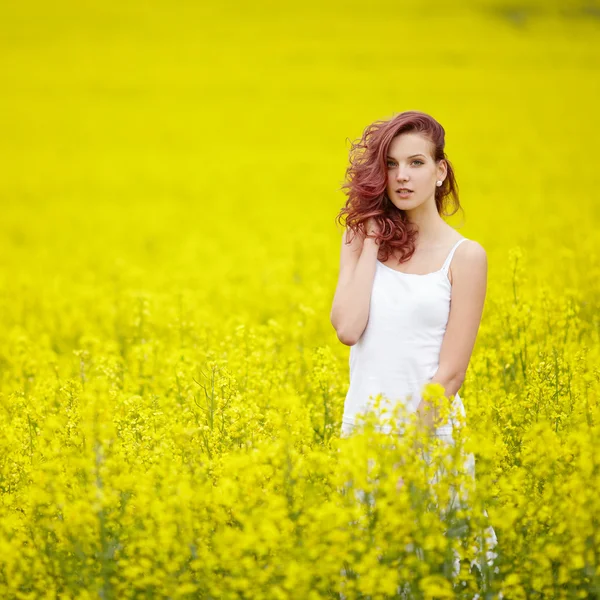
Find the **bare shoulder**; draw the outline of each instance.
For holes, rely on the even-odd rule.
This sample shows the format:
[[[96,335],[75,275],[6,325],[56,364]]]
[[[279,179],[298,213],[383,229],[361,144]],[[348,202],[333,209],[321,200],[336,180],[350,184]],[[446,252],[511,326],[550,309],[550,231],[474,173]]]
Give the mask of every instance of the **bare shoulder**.
[[[455,252],[449,268],[449,274],[450,282],[453,284],[456,278],[462,279],[467,278],[485,281],[487,274],[487,254],[483,246],[478,242],[474,240],[465,238],[467,240],[458,246]]]
[[[465,238],[466,242],[461,244],[457,249],[455,255],[460,255],[462,258],[461,262],[464,263],[465,261],[468,263],[473,261],[480,262],[487,260],[487,255],[483,246],[475,240]]]

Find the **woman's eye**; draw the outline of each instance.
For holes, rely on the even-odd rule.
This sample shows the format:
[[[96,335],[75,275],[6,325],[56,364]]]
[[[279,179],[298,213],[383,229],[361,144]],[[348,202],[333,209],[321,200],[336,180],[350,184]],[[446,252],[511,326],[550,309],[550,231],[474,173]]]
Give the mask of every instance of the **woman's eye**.
[[[387,166],[389,167],[393,167],[395,163],[392,161],[387,161]],[[424,164],[424,162],[420,160],[416,159],[415,160],[411,162],[415,163]]]

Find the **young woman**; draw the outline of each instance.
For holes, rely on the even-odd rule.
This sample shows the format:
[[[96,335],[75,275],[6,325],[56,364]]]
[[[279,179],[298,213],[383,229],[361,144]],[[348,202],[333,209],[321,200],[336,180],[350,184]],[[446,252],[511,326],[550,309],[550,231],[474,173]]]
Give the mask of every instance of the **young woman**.
[[[338,222],[345,214],[347,226],[342,243],[339,278],[331,311],[331,321],[341,342],[350,346],[350,384],[345,403],[341,431],[346,434],[354,427],[356,414],[367,409],[369,395],[384,394],[388,399],[406,398],[408,411],[417,411],[427,427],[433,426],[433,411],[426,411],[420,395],[424,383],[436,382],[442,385],[448,398],[454,396],[458,407],[464,414],[464,407],[458,393],[464,379],[480,323],[486,294],[487,264],[486,252],[481,245],[459,234],[442,219],[449,199],[459,208],[457,185],[452,167],[444,152],[444,128],[428,114],[410,111],[368,126],[358,144],[353,144],[348,176],[346,205],[337,216]]]
[[[479,243],[462,236],[442,219],[453,214],[460,208],[454,171],[445,153],[445,130],[429,114],[409,110],[384,121],[377,121],[367,127],[358,143],[352,145],[345,189],[348,199],[336,219],[346,216],[346,227],[342,241],[339,279],[332,304],[331,321],[341,342],[350,346],[350,384],[344,404],[341,433],[346,436],[354,429],[357,414],[368,410],[373,399],[379,394],[392,401],[403,400],[408,413],[417,411],[420,424],[431,431],[434,427],[434,415],[421,396],[423,386],[429,382],[439,383],[464,417],[464,406],[458,392],[463,383],[478,331],[485,301],[487,278],[487,259],[485,250]],[[452,442],[453,419],[449,424],[431,432]],[[495,532],[490,528],[488,540],[495,546]],[[474,476],[474,460],[471,454],[468,468]],[[449,204],[454,204],[453,212],[446,212]]]

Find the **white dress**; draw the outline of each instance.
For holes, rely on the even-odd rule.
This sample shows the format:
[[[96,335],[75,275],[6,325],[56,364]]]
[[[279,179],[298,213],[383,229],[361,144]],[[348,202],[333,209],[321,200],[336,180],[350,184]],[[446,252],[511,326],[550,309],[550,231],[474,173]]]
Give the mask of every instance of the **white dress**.
[[[341,436],[346,437],[354,429],[357,414],[372,409],[373,400],[380,393],[392,402],[402,399],[409,414],[416,411],[421,399],[422,386],[434,376],[438,368],[440,351],[449,315],[452,286],[448,278],[448,270],[455,251],[467,238],[461,238],[451,249],[442,267],[437,271],[422,275],[402,273],[377,261],[371,296],[368,323],[360,339],[349,351],[350,383],[345,400],[342,419]],[[451,418],[448,423],[436,430],[436,435],[450,443],[454,443],[452,432],[458,423]],[[473,453],[465,456],[465,465],[469,473],[475,478],[475,463]],[[491,526],[486,531],[487,546],[492,549],[497,543],[496,534]],[[456,393],[453,406],[465,417],[465,410],[461,397]],[[489,565],[497,555],[489,549],[486,555]],[[389,434],[390,429],[387,425],[379,430]],[[402,432],[402,423],[397,423],[396,429]]]

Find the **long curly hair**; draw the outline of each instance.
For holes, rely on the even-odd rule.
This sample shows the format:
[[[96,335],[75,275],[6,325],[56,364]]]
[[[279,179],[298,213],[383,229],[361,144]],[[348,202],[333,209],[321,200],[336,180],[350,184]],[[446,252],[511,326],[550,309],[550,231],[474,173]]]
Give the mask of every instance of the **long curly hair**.
[[[417,111],[405,111],[387,120],[378,120],[366,127],[361,138],[351,145],[349,156],[350,164],[346,170],[346,179],[341,188],[348,197],[344,206],[334,220],[356,234],[367,238],[366,223],[372,216],[379,226],[380,235],[370,235],[379,242],[379,256],[384,263],[391,255],[400,254],[400,263],[408,261],[415,251],[415,241],[418,234],[418,227],[409,221],[405,212],[394,205],[387,194],[387,157],[390,144],[397,135],[410,132],[420,133],[431,142],[433,160],[437,162],[444,158],[447,164],[447,175],[441,186],[435,188],[435,202],[438,213],[442,216],[451,216],[461,209],[458,194],[458,187],[453,168],[445,153],[445,130],[434,118],[425,113]],[[446,212],[452,203],[454,207],[453,212]],[[341,223],[345,215],[346,224]]]

